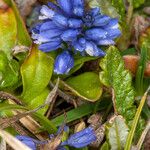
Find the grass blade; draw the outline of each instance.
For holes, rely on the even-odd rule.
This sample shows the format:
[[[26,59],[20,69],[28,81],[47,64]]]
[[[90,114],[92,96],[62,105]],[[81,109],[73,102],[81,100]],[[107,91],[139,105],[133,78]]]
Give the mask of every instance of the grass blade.
[[[145,93],[142,98],[139,106],[135,115],[134,120],[133,120],[131,129],[128,135],[125,147],[125,150],[130,150],[131,148],[132,142],[134,135],[138,122],[141,112],[146,100],[148,92],[149,92],[150,88],[150,86]]]
[[[85,104],[80,106],[79,107],[67,112],[66,115],[67,116],[66,123],[68,123],[83,117],[88,115],[92,113],[93,113],[94,107],[95,109],[95,104],[87,103],[89,104]],[[52,120],[51,120],[54,125],[55,123],[55,126],[60,126],[63,122],[65,118],[64,115],[61,115],[57,117]],[[100,110],[107,108],[107,107],[110,103],[110,101],[105,100],[101,102],[97,109],[97,111]]]

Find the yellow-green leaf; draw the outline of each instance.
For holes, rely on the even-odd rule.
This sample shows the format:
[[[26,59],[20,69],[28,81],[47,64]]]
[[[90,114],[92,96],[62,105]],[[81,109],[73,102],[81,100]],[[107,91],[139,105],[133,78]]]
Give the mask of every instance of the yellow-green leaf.
[[[12,9],[15,15],[15,16],[17,23],[17,44],[20,45],[29,46],[27,47],[31,46],[32,42],[27,30],[23,20],[21,17],[19,12],[14,1],[12,0],[4,0]]]
[[[17,24],[14,12],[13,11],[11,8],[8,8],[4,9],[0,8],[0,51],[4,51],[10,59],[11,50],[14,46],[16,42],[17,32]]]
[[[97,74],[92,72],[87,72],[85,73],[84,73],[74,77],[72,77],[68,79],[67,80],[65,85],[75,94],[81,97],[86,100],[91,101],[95,101],[99,99],[102,93],[102,87]]]
[[[41,99],[41,97],[39,102],[39,97],[46,88],[51,78],[53,70],[53,60],[46,54],[42,52],[37,49],[37,46],[33,46],[32,50],[31,50],[30,54],[21,67],[21,72],[23,85],[23,89],[22,98],[26,104],[27,103],[28,105],[33,104],[35,105],[32,107],[36,107],[38,103],[39,104],[43,104],[45,98]],[[36,100],[37,102],[37,103],[35,102]]]
[[[17,61],[12,59],[10,60],[9,61],[6,55],[3,51],[0,51],[0,90],[9,89],[9,90],[18,83],[19,77],[19,65]]]

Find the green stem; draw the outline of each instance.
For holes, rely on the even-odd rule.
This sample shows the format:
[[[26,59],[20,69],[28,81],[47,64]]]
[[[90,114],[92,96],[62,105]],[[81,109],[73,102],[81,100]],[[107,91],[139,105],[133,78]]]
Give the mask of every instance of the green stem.
[[[115,119],[115,124],[116,134],[116,138],[117,142],[118,150],[121,150],[121,146],[119,134],[118,129],[118,127]]]
[[[130,0],[129,2],[129,6],[127,14],[127,24],[129,25],[131,21],[133,13],[133,0]]]

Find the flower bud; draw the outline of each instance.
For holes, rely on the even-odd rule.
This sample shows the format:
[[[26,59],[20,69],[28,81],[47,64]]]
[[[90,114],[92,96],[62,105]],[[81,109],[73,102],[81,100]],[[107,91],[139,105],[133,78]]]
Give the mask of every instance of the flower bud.
[[[71,70],[69,69],[73,68],[74,64],[74,60],[70,53],[67,51],[62,52],[60,55],[58,55],[55,61],[54,70],[55,73],[58,74],[66,74]]]

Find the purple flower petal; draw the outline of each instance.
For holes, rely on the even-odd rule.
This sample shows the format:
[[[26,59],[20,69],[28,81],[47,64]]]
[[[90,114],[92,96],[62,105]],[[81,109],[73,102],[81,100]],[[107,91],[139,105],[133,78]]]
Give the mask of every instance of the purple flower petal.
[[[96,43],[99,45],[114,45],[115,43],[113,40],[109,39],[102,39],[104,40],[100,40]]]
[[[58,135],[59,134],[63,131],[64,132],[69,132],[69,127],[65,125],[65,126],[62,127],[62,126],[59,127],[56,134]]]
[[[119,25],[118,23],[118,19],[114,18],[110,20],[108,24],[104,26],[104,29],[118,29]]]
[[[20,141],[22,142],[33,150],[36,150],[37,148],[37,144],[45,144],[46,142],[47,141],[42,141],[44,142],[36,140],[27,136],[17,135],[16,138]]]
[[[106,38],[107,32],[104,30],[100,28],[92,28],[94,29],[90,29],[85,32],[86,37],[89,39],[94,40],[98,40]]]
[[[84,38],[80,38],[80,39],[74,42],[73,41],[73,45],[76,51],[83,52],[85,50],[86,46],[86,40]]]
[[[94,132],[93,128],[89,127],[85,129],[70,136],[67,141],[64,142],[60,145],[64,146],[62,145],[67,145],[72,146],[76,148],[80,148],[84,147],[88,145],[96,140],[96,136]]]
[[[99,15],[95,17],[95,20],[93,24],[95,26],[101,26],[99,27],[104,26],[107,24],[108,24],[108,23],[111,18],[108,16],[105,15],[101,16],[103,15]]]
[[[72,14],[72,4],[71,0],[57,0],[57,2],[60,7],[65,13],[69,15]]]
[[[86,50],[85,48],[86,53],[90,55],[91,56],[103,56],[106,54],[99,48],[98,48],[96,44],[92,42],[86,42]]]
[[[72,19],[69,19],[68,23],[70,28],[80,28],[83,24],[82,20],[78,19],[70,18]]]
[[[84,15],[84,0],[73,0],[73,11],[74,15],[81,17]]]
[[[44,52],[49,52],[57,49],[61,47],[61,41],[53,41],[39,45],[39,50],[43,51]]]
[[[73,58],[68,51],[65,51],[63,52],[59,55],[56,57],[54,67],[54,72],[57,74],[68,74],[69,71],[71,71],[69,70],[73,68],[74,64],[74,59]]]
[[[48,21],[43,23],[42,24],[39,30],[41,31],[39,32],[45,31],[51,29],[56,29],[57,27],[52,21]]]
[[[37,23],[31,30],[33,34],[39,34],[39,31],[43,23]]]
[[[62,13],[62,12],[61,8],[57,5],[51,2],[46,3],[48,4],[48,6],[56,12],[58,13]]]
[[[60,14],[56,14],[53,18],[53,22],[59,27],[63,27],[61,26],[66,27],[68,26],[68,18],[67,18],[64,16]]]
[[[77,30],[70,29],[65,31],[64,32],[61,36],[61,39],[64,41],[72,41],[76,39],[78,34],[79,34],[79,31]]]
[[[44,31],[40,32],[40,37],[42,37],[48,39],[54,38],[60,36],[63,32],[64,31],[54,28],[56,29],[51,29]]]
[[[100,14],[100,8],[98,7],[94,7],[96,8],[93,8],[88,12],[94,17]]]
[[[39,19],[45,19],[49,18],[50,19],[54,16],[55,12],[47,7],[46,5],[43,5],[41,11],[40,11],[42,15],[42,16],[39,17]]]
[[[107,32],[107,38],[113,39],[119,37],[121,35],[121,31],[118,29],[110,29],[106,30]]]

